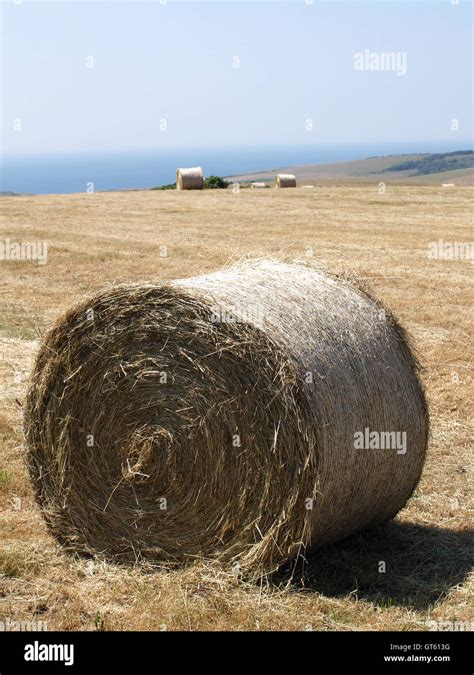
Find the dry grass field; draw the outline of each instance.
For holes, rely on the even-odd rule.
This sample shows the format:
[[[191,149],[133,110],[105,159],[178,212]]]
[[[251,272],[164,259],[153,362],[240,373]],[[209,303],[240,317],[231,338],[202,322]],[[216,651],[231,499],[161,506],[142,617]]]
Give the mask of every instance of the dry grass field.
[[[369,186],[327,186],[309,190],[231,190],[180,193],[147,191],[51,196],[2,197],[0,241],[48,242],[48,263],[42,266],[33,261],[0,261],[0,507],[1,511],[0,592],[0,620],[45,621],[49,629],[116,630],[429,630],[431,621],[469,621],[473,619],[472,544],[472,352],[473,263],[466,260],[440,260],[428,258],[428,242],[472,242],[473,188],[387,185],[386,194],[379,194],[376,184]],[[177,571],[140,566],[128,568],[67,556],[49,535],[34,500],[22,457],[22,409],[30,367],[41,335],[58,313],[85,293],[115,282],[173,278],[206,272],[245,256],[272,256],[290,261],[310,255],[337,271],[354,271],[366,279],[379,297],[392,308],[413,335],[423,365],[432,423],[430,447],[423,478],[410,502],[395,521],[312,554],[304,570],[298,570],[290,582],[285,570],[255,586],[235,577],[230,570],[202,563]],[[379,572],[381,560],[386,562],[386,572]]]

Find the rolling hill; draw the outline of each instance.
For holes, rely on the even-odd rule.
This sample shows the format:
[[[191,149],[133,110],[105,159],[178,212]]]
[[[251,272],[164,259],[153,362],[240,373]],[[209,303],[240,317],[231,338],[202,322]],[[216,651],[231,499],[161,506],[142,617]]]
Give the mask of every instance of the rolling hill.
[[[299,184],[334,183],[340,184],[351,183],[371,183],[375,181],[418,184],[450,182],[459,185],[474,185],[474,153],[470,150],[437,154],[416,154],[375,157],[354,161],[318,164],[292,165],[253,173],[231,176],[227,179],[237,182],[249,182],[258,181],[272,183],[276,173],[291,173],[295,175]]]

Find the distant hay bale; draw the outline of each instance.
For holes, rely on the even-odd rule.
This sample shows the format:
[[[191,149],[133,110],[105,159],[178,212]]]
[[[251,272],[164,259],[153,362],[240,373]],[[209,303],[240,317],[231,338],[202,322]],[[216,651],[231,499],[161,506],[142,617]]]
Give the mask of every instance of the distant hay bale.
[[[296,177],[291,174],[278,174],[275,179],[275,188],[292,188],[296,187]]]
[[[453,183],[442,183],[442,187],[455,187],[455,184]]]
[[[313,189],[314,187],[314,185],[304,185],[300,187],[303,187],[301,188],[309,189]]]
[[[190,168],[178,168],[176,174],[176,188],[179,190],[187,190],[198,189],[200,190],[204,188],[204,181],[203,172],[201,167],[194,167]]]
[[[36,493],[51,532],[70,551],[100,553],[113,560],[132,562],[139,558],[182,562],[202,556],[218,559],[252,575],[263,574],[311,547],[324,545],[391,518],[405,505],[421,475],[428,433],[428,418],[423,391],[417,376],[417,366],[402,328],[383,306],[354,284],[303,265],[289,265],[270,260],[244,262],[213,274],[165,283],[113,286],[67,311],[46,336],[37,357],[25,407],[26,460]],[[384,434],[406,441],[390,446]],[[370,444],[360,448],[360,433]],[[371,443],[373,431],[380,443]]]
[[[267,187],[265,186],[267,185],[263,182],[254,182],[252,183],[251,184],[251,188],[254,189],[259,189]]]

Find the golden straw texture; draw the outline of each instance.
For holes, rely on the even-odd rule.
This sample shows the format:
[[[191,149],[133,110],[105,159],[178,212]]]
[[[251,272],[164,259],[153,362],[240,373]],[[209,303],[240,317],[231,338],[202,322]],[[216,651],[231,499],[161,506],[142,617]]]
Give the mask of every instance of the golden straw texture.
[[[275,179],[275,188],[289,188],[296,187],[296,177],[292,174],[278,174]]]
[[[403,507],[420,478],[427,443],[428,419],[424,395],[417,374],[418,367],[402,328],[388,311],[354,284],[303,265],[290,265],[270,260],[247,261],[210,275],[171,282],[111,287],[68,311],[45,337],[34,368],[25,411],[26,458],[37,496],[51,531],[64,546],[75,551],[102,553],[113,559],[131,561],[140,558],[181,562],[196,556],[217,557],[255,575],[270,571],[308,547],[326,544],[368,526],[390,519]],[[356,449],[353,437],[367,428],[380,432],[406,432],[407,443],[404,455],[394,449]]]
[[[176,188],[179,190],[204,189],[204,182],[203,173],[201,167],[194,167],[192,168],[183,168],[177,169],[176,176]]]

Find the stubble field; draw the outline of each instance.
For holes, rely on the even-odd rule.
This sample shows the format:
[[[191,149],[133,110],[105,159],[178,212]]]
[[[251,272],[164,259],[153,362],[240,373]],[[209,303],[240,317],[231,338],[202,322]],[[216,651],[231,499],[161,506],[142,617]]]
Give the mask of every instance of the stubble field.
[[[347,186],[289,190],[222,190],[198,192],[147,191],[49,196],[1,197],[0,242],[48,242],[48,262],[43,266],[34,261],[0,260],[0,621],[44,621],[49,629],[121,630],[429,630],[433,621],[467,622],[473,620],[472,549],[472,416],[472,346],[473,261],[454,259],[431,259],[428,254],[430,242],[460,243],[472,241],[473,190],[469,187],[390,186],[380,195],[376,185]],[[34,500],[22,457],[22,410],[31,364],[42,334],[60,312],[83,295],[115,282],[176,278],[211,271],[231,261],[252,256],[271,256],[286,260],[313,258],[338,272],[357,272],[406,325],[417,346],[431,413],[431,437],[425,472],[414,496],[395,521],[312,554],[305,569],[289,582],[285,571],[256,585],[237,578],[229,570],[201,562],[182,570],[155,569],[145,564],[127,568],[65,555],[49,535]]]

